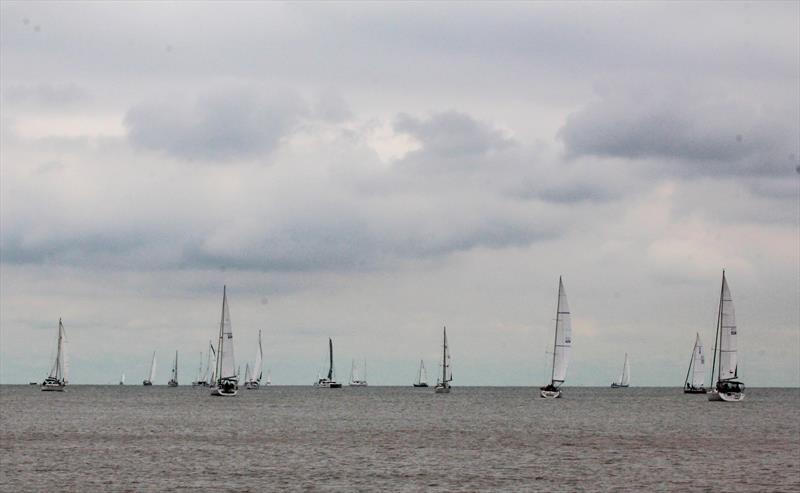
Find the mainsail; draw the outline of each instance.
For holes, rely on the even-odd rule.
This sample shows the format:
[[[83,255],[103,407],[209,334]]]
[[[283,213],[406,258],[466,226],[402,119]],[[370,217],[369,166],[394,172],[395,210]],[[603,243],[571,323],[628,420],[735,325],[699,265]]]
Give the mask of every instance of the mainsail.
[[[154,350],[149,371],[147,381],[152,382],[154,379],[155,374],[156,370],[156,353]]]
[[[560,276],[559,280],[555,336],[551,382],[555,387],[564,382],[566,375],[571,349],[571,318],[567,298],[562,280]]]
[[[724,272],[723,276],[721,292],[719,315],[719,322],[720,326],[719,335],[719,370],[716,377],[719,381],[733,379],[737,376],[737,331],[734,308],[731,295]]]
[[[625,357],[619,385],[624,387],[629,385],[630,379],[630,368],[628,355],[629,354],[625,353]]]
[[[690,368],[686,383],[687,384],[694,388],[700,388],[704,386],[705,380],[705,354],[702,342],[698,332],[692,354],[692,358],[690,364]]]
[[[446,326],[443,329],[443,349],[442,372],[442,378],[440,382],[443,384],[452,381],[452,377],[451,358],[449,348],[447,341],[446,330]]]
[[[427,374],[426,369],[424,365],[424,361],[422,360],[421,359],[418,377],[418,383],[421,384],[426,384],[427,382]]]
[[[66,359],[66,340],[65,331],[61,319],[59,319],[58,333],[56,358],[48,376],[48,378],[56,380],[60,382],[67,383],[67,371],[68,369]]]
[[[175,356],[174,363],[171,372],[171,379],[174,383],[178,381],[178,351],[176,351]]]
[[[262,376],[262,369],[263,363],[261,336],[261,330],[259,330],[258,342],[258,346],[256,354],[255,361],[250,378],[245,380],[248,381],[252,380],[257,383],[260,383]]]
[[[236,380],[236,370],[233,347],[233,336],[230,316],[226,293],[226,287],[223,287],[223,293],[222,312],[220,326],[219,340],[217,350],[217,361],[215,373],[215,377],[217,381],[225,379]]]

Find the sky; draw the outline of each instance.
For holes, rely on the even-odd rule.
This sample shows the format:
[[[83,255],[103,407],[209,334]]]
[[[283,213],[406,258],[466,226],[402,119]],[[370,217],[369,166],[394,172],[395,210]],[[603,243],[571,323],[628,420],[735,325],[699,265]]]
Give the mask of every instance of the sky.
[[[796,2],[269,3],[249,2],[5,2],[0,3],[0,384],[43,380],[53,360],[59,316],[67,331],[71,383],[137,382],[145,377],[153,350],[158,356],[157,383],[167,383],[170,360],[178,349],[182,384],[195,379],[202,353],[218,334],[223,284],[228,290],[237,365],[254,360],[258,329],[263,333],[264,360],[275,384],[311,384],[324,365],[329,337],[334,339],[337,374],[346,380],[352,359],[366,360],[370,385],[410,385],[422,358],[433,377],[445,324],[452,353],[454,385],[538,386],[547,382],[559,280],[562,275],[572,314],[573,347],[566,385],[607,385],[619,375],[625,353],[630,354],[632,386],[682,386],[696,332],[712,350],[723,268],[736,307],[741,378],[748,386],[800,386],[800,4]]]

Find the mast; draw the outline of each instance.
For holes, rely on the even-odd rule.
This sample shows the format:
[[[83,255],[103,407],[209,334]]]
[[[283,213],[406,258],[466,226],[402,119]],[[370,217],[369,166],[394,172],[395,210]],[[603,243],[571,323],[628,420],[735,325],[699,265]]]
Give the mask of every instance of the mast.
[[[177,383],[178,377],[178,351],[176,350],[174,363],[173,370],[173,378]]]
[[[694,356],[697,346],[697,338],[696,339],[695,344],[694,344],[690,358],[690,363],[688,369],[687,367],[687,372],[684,385],[684,388],[686,388],[688,381],[689,376],[691,372],[692,366],[694,360]],[[699,333],[697,337],[699,337]]]
[[[715,381],[715,373],[714,375],[715,367],[719,372],[719,368],[716,368],[717,355],[718,347],[718,342],[720,337],[721,321],[722,315],[723,293],[724,286],[725,272],[723,268],[723,282],[721,283],[720,294],[720,300],[718,312],[718,318],[715,337],[714,354],[712,361],[712,373],[711,371],[712,379],[711,384],[713,388],[718,380],[718,375]]]
[[[58,336],[57,343],[57,353],[55,365],[55,376],[58,381],[64,379],[63,373],[63,358],[62,354],[63,348],[63,324],[61,318],[59,318]]]
[[[558,334],[558,325],[560,309],[562,279],[560,275],[559,280],[559,285],[557,297],[556,321],[555,325],[554,334],[553,357],[552,359],[551,382],[551,386],[554,382],[555,362],[556,357],[556,353]]]
[[[330,363],[328,375],[328,380],[332,380],[333,378],[333,351],[332,340],[333,339],[329,338],[329,357]]]
[[[447,357],[446,359],[447,351],[446,325],[443,328],[443,355],[442,370],[443,368],[442,382],[443,384],[447,382]]]
[[[221,357],[223,350],[223,341],[224,321],[226,298],[226,287],[224,284],[223,289],[223,297],[221,315],[220,327],[219,336],[219,340],[217,348],[217,355],[215,369],[215,378],[219,380],[221,374],[222,357]]]

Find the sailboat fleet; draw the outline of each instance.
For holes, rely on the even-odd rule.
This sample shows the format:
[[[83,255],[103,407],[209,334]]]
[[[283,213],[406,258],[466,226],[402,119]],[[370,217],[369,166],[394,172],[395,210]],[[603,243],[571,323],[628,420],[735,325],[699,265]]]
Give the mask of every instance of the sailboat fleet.
[[[745,398],[745,386],[738,374],[737,330],[733,302],[726,276],[723,270],[712,361],[711,386],[706,388],[706,356],[700,334],[696,335],[683,387],[684,394],[707,394],[710,401],[739,402]],[[204,368],[202,351],[196,379],[191,385],[212,387],[211,395],[225,397],[237,396],[239,385],[239,373],[236,369],[233,346],[233,334],[226,286],[223,286],[223,296],[217,347],[210,340]],[[553,344],[549,383],[539,389],[541,398],[551,399],[561,397],[569,363],[572,344],[571,316],[563,281],[559,276]],[[66,338],[63,322],[59,319],[55,360],[47,377],[41,385],[41,391],[63,391],[67,383]],[[446,327],[443,327],[440,368],[434,390],[436,394],[450,393],[453,379],[450,350]],[[258,389],[262,385],[263,361],[262,337],[259,329],[257,349],[253,366],[247,363],[243,381],[246,389]],[[342,383],[336,381],[333,352],[333,340],[329,338],[327,376],[319,375],[313,385],[318,388],[342,388]],[[367,387],[366,360],[360,368],[353,359],[348,387]],[[630,362],[626,352],[620,377],[611,384],[611,388],[626,388],[630,386]],[[429,387],[424,360],[421,360],[413,387],[421,388]],[[147,377],[143,381],[143,386],[152,386],[155,378],[157,352],[153,352]],[[171,370],[170,387],[178,387],[178,351],[176,351]],[[271,385],[271,375],[268,369],[264,385]],[[122,373],[118,385],[124,385],[126,375]]]

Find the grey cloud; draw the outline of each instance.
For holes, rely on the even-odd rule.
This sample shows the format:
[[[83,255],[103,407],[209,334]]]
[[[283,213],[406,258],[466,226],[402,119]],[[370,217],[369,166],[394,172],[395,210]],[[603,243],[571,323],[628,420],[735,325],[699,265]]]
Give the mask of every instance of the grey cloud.
[[[477,120],[466,114],[455,111],[448,111],[435,114],[426,119],[421,119],[405,114],[398,115],[393,123],[395,131],[407,134],[413,137],[421,143],[423,147],[420,151],[441,158],[460,158],[466,156],[483,155],[493,151],[503,150],[515,143],[500,130]]]
[[[6,104],[32,106],[50,109],[71,106],[88,101],[90,96],[85,89],[73,83],[41,83],[36,85],[14,84],[3,89],[3,100]]]
[[[266,93],[248,87],[227,87],[208,92],[192,100],[152,101],[140,104],[130,109],[125,117],[129,140],[135,148],[161,151],[182,159],[209,161],[216,160],[223,161],[269,154],[278,146],[280,139],[291,132],[301,116],[307,111],[299,97],[291,93]]]
[[[764,107],[753,103],[709,94],[699,94],[663,86],[645,89],[622,86],[569,116],[559,135],[565,146],[568,156],[593,156],[639,160],[651,159],[672,161],[670,170],[671,174],[748,175],[786,175],[792,170],[785,156],[796,151],[799,125],[792,109]]]

